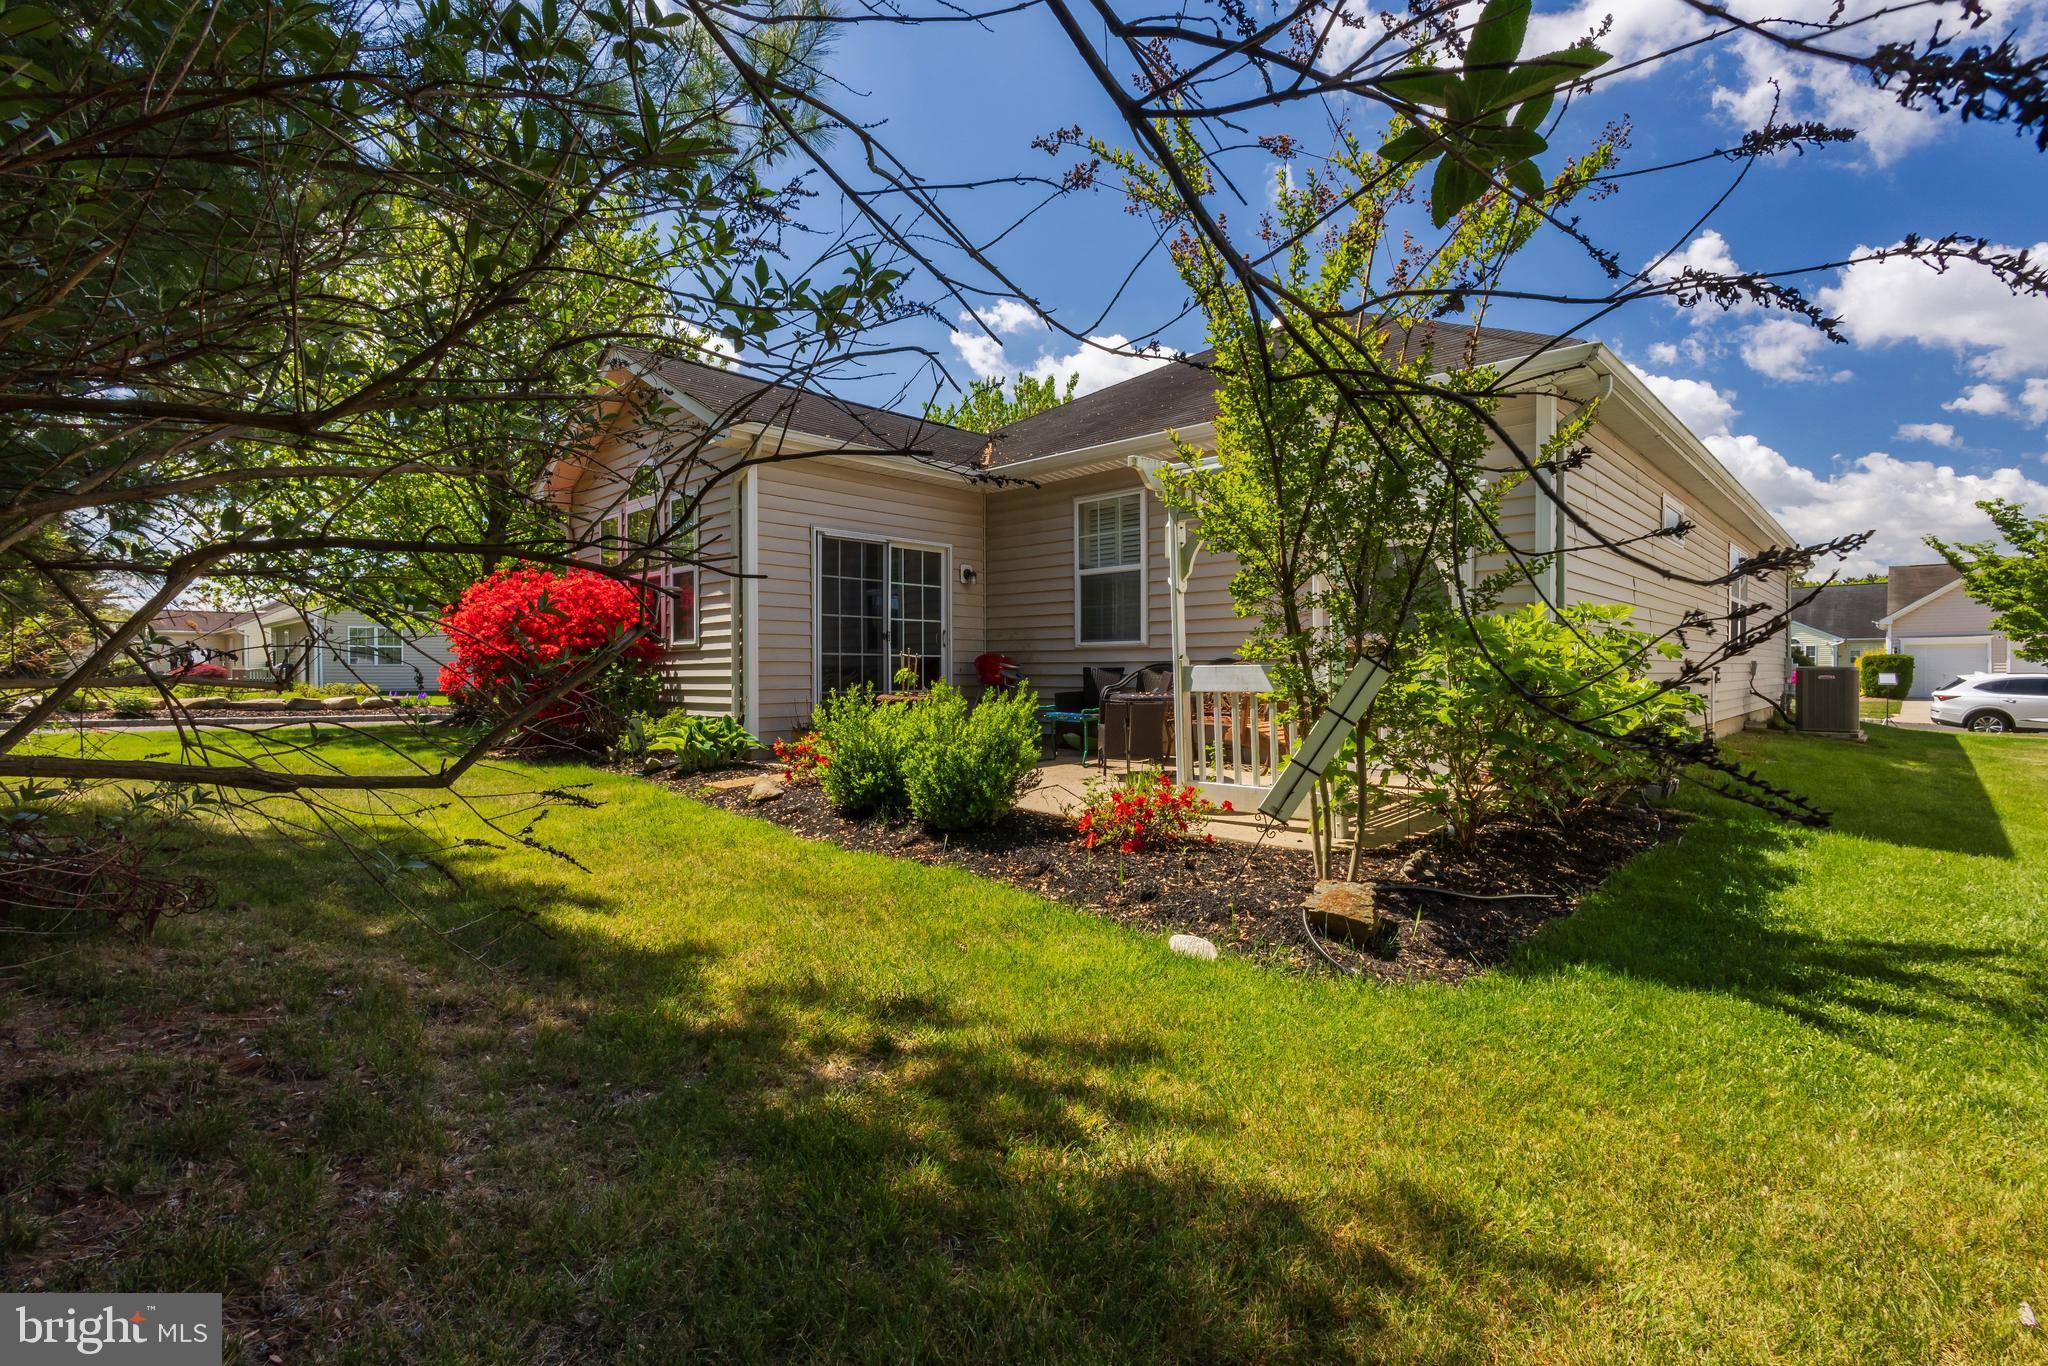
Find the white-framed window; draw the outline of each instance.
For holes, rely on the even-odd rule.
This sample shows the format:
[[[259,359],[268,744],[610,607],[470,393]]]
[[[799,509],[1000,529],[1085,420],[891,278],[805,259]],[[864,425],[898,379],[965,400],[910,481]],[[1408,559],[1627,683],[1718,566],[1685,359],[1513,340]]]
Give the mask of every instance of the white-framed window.
[[[352,665],[398,664],[402,662],[402,637],[389,627],[374,625],[352,625],[347,628],[347,662]]]
[[[692,646],[698,643],[699,620],[698,605],[699,570],[694,563],[684,562],[697,552],[697,525],[687,519],[691,500],[663,487],[662,477],[651,462],[636,467],[623,501],[598,522],[600,561],[611,566],[633,561],[639,579],[651,589],[656,617],[655,638],[670,646]]]
[[[1754,581],[1747,576],[1730,579],[1728,586],[1728,606],[1731,619],[1741,610],[1750,606],[1752,599],[1751,594]],[[1738,544],[1731,541],[1728,553],[1728,568],[1731,573],[1735,572],[1741,564],[1749,558],[1748,553]]]
[[[667,519],[670,532],[667,542],[667,558],[663,572],[661,606],[664,622],[664,639],[673,646],[695,645],[698,638],[698,615],[697,608],[699,573],[697,565],[683,561],[696,553],[697,523],[688,519],[688,499],[678,498],[670,502]]]
[[[1075,499],[1076,603],[1076,643],[1084,645],[1141,645],[1146,643],[1146,509],[1142,490]]]
[[[621,561],[625,539],[625,518],[621,513],[601,518],[598,524],[599,532],[598,542],[599,560],[601,564],[609,566]]]
[[[1685,506],[1666,495],[1662,501],[1660,528],[1668,533],[1688,520]]]

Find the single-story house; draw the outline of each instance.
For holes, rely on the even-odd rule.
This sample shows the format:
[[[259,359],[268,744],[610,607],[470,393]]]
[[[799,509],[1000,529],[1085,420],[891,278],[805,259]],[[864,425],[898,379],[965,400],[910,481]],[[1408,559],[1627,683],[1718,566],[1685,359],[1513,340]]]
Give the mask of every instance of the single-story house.
[[[176,661],[186,663],[217,661],[230,668],[237,667],[245,644],[244,628],[256,615],[250,611],[183,609],[172,609],[159,614],[151,625],[152,632],[169,645]]]
[[[1827,585],[1816,590],[1794,589],[1795,615],[1790,631],[1794,664],[1847,665],[1864,653],[1883,650],[1886,634],[1878,621],[1888,610],[1888,588],[1885,582]],[[1799,599],[1811,592],[1811,600],[1799,605]]]
[[[804,728],[820,695],[854,683],[887,687],[899,667],[972,687],[984,651],[1010,656],[1042,694],[1079,685],[1084,666],[1131,668],[1171,661],[1186,671],[1175,693],[1185,736],[1192,691],[1215,692],[1208,709],[1247,701],[1242,673],[1204,675],[1201,667],[1232,656],[1247,634],[1228,597],[1231,561],[1199,550],[1198,530],[1169,517],[1149,481],[1173,454],[1169,431],[1198,447],[1214,436],[1215,379],[1199,358],[1164,365],[987,435],[624,347],[611,356],[613,420],[595,441],[553,463],[540,490],[594,546],[676,515],[658,507],[661,463],[684,454],[741,468],[706,494],[689,534],[701,565],[665,572],[676,606],[663,624],[670,695],[688,709],[733,714],[766,741]],[[1529,451],[1584,401],[1602,400],[1587,461],[1554,478],[1570,506],[1613,541],[1685,520],[1696,528],[1681,539],[1642,542],[1636,554],[1703,579],[1768,546],[1791,544],[1789,533],[1614,353],[1598,342],[1571,342],[1534,357],[1548,337],[1491,328],[1480,336],[1478,360],[1497,365],[1528,359],[1497,416]],[[1552,600],[1631,604],[1640,627],[1663,632],[1695,608],[1720,619],[1746,601],[1784,608],[1788,577],[1707,589],[1676,582],[1601,548],[1527,483],[1510,494],[1501,520],[1512,541],[1532,552],[1562,551],[1547,569]],[[1723,733],[1764,717],[1785,686],[1786,648],[1776,642],[1718,671],[1705,691],[1711,728]],[[1713,644],[1694,632],[1687,647],[1698,654]]]
[[[1885,649],[1914,657],[1911,697],[1928,698],[1934,689],[1964,674],[2044,671],[2048,665],[2014,657],[2010,640],[1991,626],[1993,611],[1964,592],[1962,574],[1946,562],[1892,566],[1888,575],[1886,612],[1876,623],[1885,632]]]
[[[441,668],[449,659],[448,643],[442,634],[400,630],[353,609],[323,608],[278,602],[250,611],[216,612],[171,609],[152,622],[155,633],[176,647],[190,648],[182,662],[210,661],[227,666],[234,677],[272,678],[318,685],[364,683],[390,694],[436,690]]]

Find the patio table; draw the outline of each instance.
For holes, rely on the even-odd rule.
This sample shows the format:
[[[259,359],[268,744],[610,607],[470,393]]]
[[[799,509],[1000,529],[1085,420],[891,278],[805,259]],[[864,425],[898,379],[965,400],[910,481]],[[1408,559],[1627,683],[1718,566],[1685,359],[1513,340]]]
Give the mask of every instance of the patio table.
[[[1085,764],[1090,754],[1092,732],[1099,723],[1100,708],[1066,709],[1044,706],[1039,708],[1038,714],[1042,727],[1048,730],[1052,746],[1056,752],[1058,738],[1062,728],[1069,726],[1078,728],[1081,739],[1081,760]]]

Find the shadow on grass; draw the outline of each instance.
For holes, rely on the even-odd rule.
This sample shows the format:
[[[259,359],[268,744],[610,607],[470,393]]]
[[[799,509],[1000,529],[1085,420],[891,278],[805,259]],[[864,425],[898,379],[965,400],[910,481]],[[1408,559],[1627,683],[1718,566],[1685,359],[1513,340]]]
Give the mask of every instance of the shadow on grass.
[[[150,1232],[129,1233],[119,1261],[71,1268],[81,1281],[229,1292],[229,1323],[275,1347],[323,1342],[337,1276],[346,1269],[356,1353],[464,1357],[486,1338],[519,1359],[660,1356],[1319,1358],[1412,1347],[1417,1325],[1449,1355],[1476,1355],[1513,1332],[1518,1306],[1596,1293],[1592,1261],[1500,1234],[1446,1188],[1396,1176],[1357,1196],[1300,1194],[1197,1153],[1240,1121],[1177,1082],[1172,1049],[1146,1034],[1105,1037],[994,1015],[942,986],[908,987],[826,956],[806,970],[802,944],[739,951],[706,938],[654,943],[619,929],[636,908],[569,873],[507,879],[488,857],[463,859],[464,888],[426,909],[451,925],[512,905],[547,913],[552,931],[523,930],[503,947],[517,969],[486,974],[384,907],[366,915],[353,898],[372,895],[343,857],[256,838],[232,856],[233,889],[339,963],[333,978],[295,986],[294,1029],[319,1038],[321,1081],[376,1091],[324,1127],[277,1108],[312,1104],[320,1086],[296,1078],[286,1095],[248,1095],[252,1083],[219,1076],[179,1100],[247,1112],[225,1187],[230,1208],[266,1201],[233,1187],[255,1152],[289,1141],[337,1184],[366,1167],[388,1172],[369,1196],[338,1186],[297,1215],[272,1205],[264,1238],[224,1243],[195,1261],[185,1241],[223,1218],[221,1204],[193,1197]],[[213,971],[238,983],[237,1011],[272,990],[252,956],[216,944]],[[93,1159],[51,1126],[49,1184],[90,1185]],[[766,830],[722,874],[757,880],[798,846]],[[804,887],[764,892],[762,907],[802,916]],[[236,929],[201,926],[189,956]],[[345,987],[365,1002],[352,1013],[328,1003]]]
[[[1876,1047],[1886,1022],[1908,1021],[2029,1027],[2048,1020],[2048,996],[2039,966],[2018,948],[1967,944],[1923,935],[1842,932],[1843,919],[1822,908],[1800,908],[1794,889],[1803,876],[1801,853],[1814,833],[1752,817],[1697,822],[1680,839],[1630,864],[1607,883],[1595,901],[1540,933],[1508,971],[1529,976],[1588,967],[1685,990],[1726,994],[1778,1012],[1860,1046]],[[1839,826],[1875,838],[1885,838],[1851,811]],[[1852,915],[1845,918],[1866,924],[1884,917]]]
[[[1904,847],[2008,859],[2016,856],[2002,820],[1959,733],[1874,728],[1862,744],[1811,737],[1785,737],[1785,743],[1798,746],[1799,790],[1832,814],[1836,829]]]

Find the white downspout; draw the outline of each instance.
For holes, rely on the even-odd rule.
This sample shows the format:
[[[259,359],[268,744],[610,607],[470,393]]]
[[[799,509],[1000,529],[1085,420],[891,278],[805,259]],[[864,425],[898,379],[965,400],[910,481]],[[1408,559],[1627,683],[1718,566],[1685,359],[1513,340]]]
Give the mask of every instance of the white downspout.
[[[1562,583],[1561,564],[1558,557],[1563,477],[1563,471],[1542,471],[1533,474],[1537,504],[1534,510],[1533,554],[1547,559],[1539,588],[1548,608],[1554,612],[1562,603]],[[1540,463],[1545,445],[1554,437],[1557,427],[1557,398],[1551,394],[1538,394],[1535,403],[1535,455]]]
[[[760,735],[761,717],[759,690],[759,597],[758,586],[759,558],[759,507],[758,470],[747,467],[740,476],[740,575],[735,594],[736,667],[739,714],[749,734]]]

